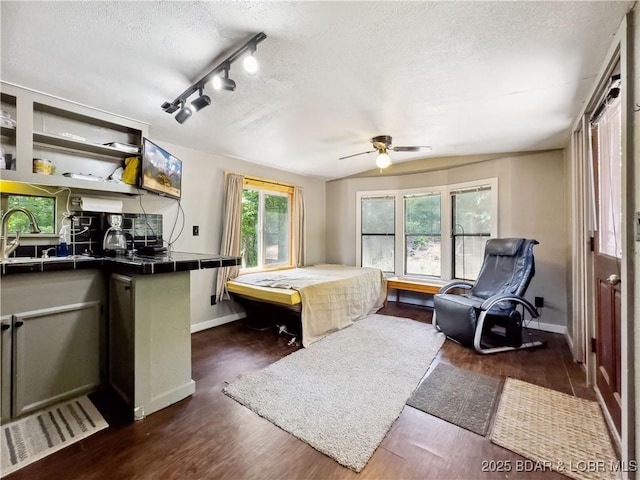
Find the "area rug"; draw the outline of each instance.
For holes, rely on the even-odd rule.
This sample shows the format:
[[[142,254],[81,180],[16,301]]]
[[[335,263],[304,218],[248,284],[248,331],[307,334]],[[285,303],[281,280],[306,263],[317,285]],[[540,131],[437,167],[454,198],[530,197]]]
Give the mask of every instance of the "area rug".
[[[436,331],[431,325],[403,318],[373,314],[303,349],[297,351],[262,370],[242,377],[225,388],[224,393],[341,464],[357,472],[361,471],[403,409],[405,402],[417,385],[444,342],[444,336]]]
[[[1,477],[36,461],[109,426],[87,396],[79,398],[60,404],[2,426],[2,438],[0,445]]]
[[[486,435],[500,384],[500,380],[487,376],[475,373],[444,363],[438,363],[433,370],[420,385],[407,402],[407,405],[418,409],[461,427],[483,436]]]
[[[619,465],[610,442],[604,418],[597,403],[510,378],[506,379],[491,437],[492,442],[530,459],[541,468],[555,470],[569,477],[580,480],[594,480],[619,478],[618,471]]]

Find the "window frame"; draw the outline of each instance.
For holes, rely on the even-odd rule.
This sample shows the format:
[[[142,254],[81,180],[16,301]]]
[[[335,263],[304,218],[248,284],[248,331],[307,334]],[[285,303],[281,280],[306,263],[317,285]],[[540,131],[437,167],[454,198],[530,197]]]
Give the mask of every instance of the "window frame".
[[[365,196],[361,198],[359,203],[360,221],[359,223],[360,227],[360,253],[359,257],[361,266],[362,262],[362,255],[365,236],[372,237],[380,236],[381,237],[393,237],[394,239],[393,246],[394,244],[393,254],[394,270],[397,260],[397,254],[398,252],[396,239],[397,237],[396,231],[397,227],[397,199],[395,195],[374,195],[370,196]],[[372,199],[393,199],[394,203],[394,233],[362,233],[362,218],[363,200],[369,200]],[[391,273],[386,271],[382,270],[386,273]]]
[[[247,189],[259,192],[257,225],[258,235],[258,265],[254,267],[244,268],[240,267],[240,273],[243,274],[286,269],[293,268],[294,248],[293,234],[294,206],[293,198],[294,186],[283,183],[255,177],[245,176],[243,182],[243,192]],[[265,265],[264,260],[265,253],[264,234],[264,199],[265,195],[274,195],[288,197],[288,257],[286,262],[274,264]]]
[[[499,236],[498,202],[499,198],[498,177],[491,177],[472,181],[407,189],[356,191],[356,233],[355,237],[356,257],[356,266],[362,266],[362,252],[361,207],[363,198],[381,196],[396,196],[395,233],[395,272],[387,272],[388,275],[421,278],[437,278],[445,280],[454,280],[453,264],[452,233],[452,213],[453,209],[451,192],[475,189],[485,186],[491,187],[491,239]],[[440,236],[441,242],[440,277],[418,274],[406,274],[406,244],[404,219],[405,221],[405,195],[440,194],[441,228]]]
[[[39,238],[58,237],[58,227],[60,220],[58,217],[60,215],[58,207],[58,199],[56,195],[49,195],[37,193],[32,193],[16,192],[9,190],[0,192],[0,214],[3,215],[9,210],[9,196],[32,197],[45,198],[53,200],[53,221],[52,232],[44,232],[37,234],[33,234],[29,232],[23,232],[19,235],[22,239],[32,237]],[[15,232],[7,232],[7,236],[11,238],[15,237]]]

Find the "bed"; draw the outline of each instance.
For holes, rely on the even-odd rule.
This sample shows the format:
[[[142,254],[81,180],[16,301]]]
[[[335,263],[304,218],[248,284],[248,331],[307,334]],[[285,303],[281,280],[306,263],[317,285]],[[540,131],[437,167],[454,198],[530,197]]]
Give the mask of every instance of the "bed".
[[[266,317],[270,314],[288,320],[298,320],[301,329],[302,345],[307,346],[334,331],[345,327],[382,307],[386,298],[386,279],[381,269],[354,267],[339,265],[316,265],[316,266],[285,270],[242,275],[227,283],[227,289],[246,309],[249,317]]]

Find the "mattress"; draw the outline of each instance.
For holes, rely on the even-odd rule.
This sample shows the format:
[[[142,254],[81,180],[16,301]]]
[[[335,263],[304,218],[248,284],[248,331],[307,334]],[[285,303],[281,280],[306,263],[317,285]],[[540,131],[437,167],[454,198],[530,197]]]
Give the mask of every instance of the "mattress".
[[[242,275],[227,283],[227,290],[237,296],[280,305],[285,308],[301,306],[302,342],[305,347],[332,332],[347,327],[355,321],[377,311],[383,304],[386,297],[386,279],[381,269],[371,268],[324,264],[307,267],[285,270],[264,272]]]
[[[252,285],[231,280],[227,282],[227,288],[229,292],[258,300],[291,306],[301,304],[300,292],[296,290]]]

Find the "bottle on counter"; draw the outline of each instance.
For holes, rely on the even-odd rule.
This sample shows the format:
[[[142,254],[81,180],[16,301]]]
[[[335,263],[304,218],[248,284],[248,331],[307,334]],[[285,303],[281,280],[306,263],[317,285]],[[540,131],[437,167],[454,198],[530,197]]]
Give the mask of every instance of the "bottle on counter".
[[[65,257],[69,255],[68,245],[70,241],[70,227],[67,225],[62,225],[59,235],[59,242],[56,248],[56,256],[61,257]]]

